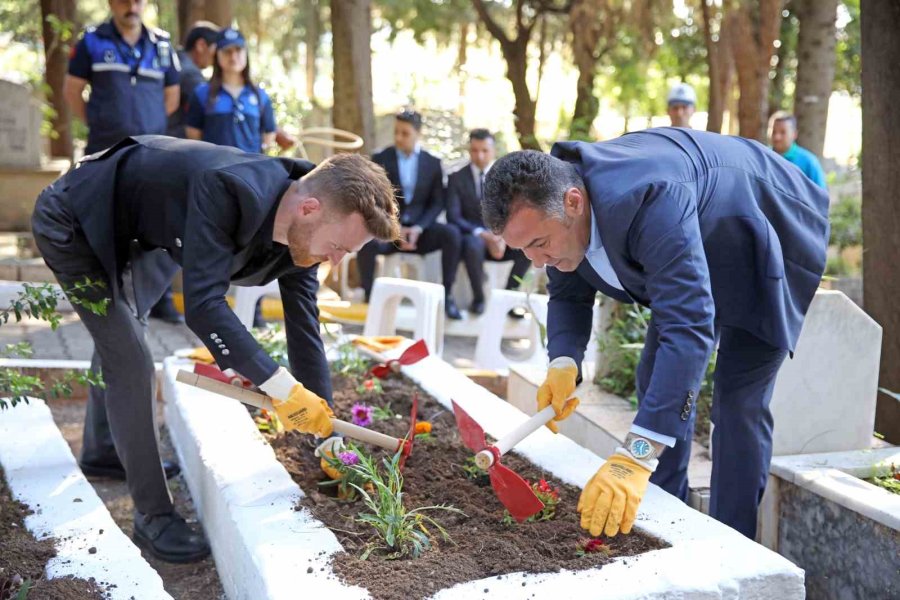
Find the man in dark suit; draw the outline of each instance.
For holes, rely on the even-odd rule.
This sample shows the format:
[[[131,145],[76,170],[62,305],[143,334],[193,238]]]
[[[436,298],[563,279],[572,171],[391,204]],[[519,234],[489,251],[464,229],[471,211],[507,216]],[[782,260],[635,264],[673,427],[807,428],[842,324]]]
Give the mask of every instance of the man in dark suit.
[[[441,250],[443,284],[445,288],[445,311],[448,318],[462,319],[451,292],[460,258],[461,236],[456,227],[436,222],[437,218],[444,209],[444,191],[442,166],[439,159],[421,148],[419,141],[422,124],[421,114],[407,110],[396,114],[394,134],[395,145],[373,155],[372,160],[384,168],[394,188],[400,209],[401,235],[399,243],[372,241],[356,255],[361,282],[368,302],[374,280],[376,256],[401,252],[423,255]]]
[[[154,416],[154,366],[141,319],[164,291],[172,273],[160,271],[154,255],[164,252],[183,268],[187,324],[206,346],[219,367],[240,372],[273,398],[277,413],[301,431],[323,437],[330,435],[330,379],[319,327],[316,300],[318,262],[328,259],[333,265],[374,238],[393,239],[400,233],[393,192],[383,170],[359,155],[337,155],[316,168],[309,162],[272,158],[227,147],[160,136],[126,138],[108,150],[89,156],[39,195],[32,220],[34,236],[41,253],[65,290],[86,278],[106,285],[85,294],[88,300],[109,299],[107,313],[98,315],[73,301],[75,309],[96,344],[91,370],[102,371],[106,389],[91,388],[80,463],[126,478],[135,506],[134,539],[153,555],[173,563],[202,559],[209,551],[202,534],[193,532],[173,509],[157,447]],[[290,370],[277,366],[227,306],[225,295],[230,285],[262,285],[278,279],[285,313]]]
[[[681,128],[661,128],[632,133],[604,143],[565,142],[556,144],[549,155],[536,152],[517,152],[498,161],[486,180],[485,222],[512,246],[522,248],[537,266],[549,266],[548,351],[552,363],[538,394],[538,406],[554,405],[558,420],[569,416],[578,400],[569,401],[591,330],[592,306],[597,290],[623,302],[635,302],[650,307],[652,316],[637,374],[638,412],[623,448],[619,448],[586,486],[580,500],[581,523],[592,535],[629,533],[648,480],[686,501],[688,492],[687,471],[697,395],[716,341],[720,344],[714,378],[711,499],[710,515],[751,538],[755,537],[758,505],[765,487],[772,449],[772,417],[769,406],[777,373],[787,354],[795,349],[805,315],[824,271],[829,230],[827,194],[791,165],[755,141]]]
[[[509,247],[502,238],[485,227],[482,217],[482,202],[485,176],[493,165],[496,153],[494,136],[486,129],[475,129],[469,133],[469,150],[470,162],[449,176],[447,192],[447,221],[462,232],[462,256],[473,289],[473,301],[469,311],[475,314],[482,314],[485,309],[484,284],[484,260],[500,261],[513,261],[513,267],[506,284],[508,290],[517,289],[519,285],[517,278],[522,279],[531,263],[521,250]]]

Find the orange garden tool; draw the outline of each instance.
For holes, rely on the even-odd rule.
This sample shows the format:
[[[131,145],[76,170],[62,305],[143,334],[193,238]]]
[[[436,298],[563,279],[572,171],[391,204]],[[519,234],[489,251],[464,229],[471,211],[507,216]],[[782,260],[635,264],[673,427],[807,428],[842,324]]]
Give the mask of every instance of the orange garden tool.
[[[335,433],[397,453],[401,452],[400,467],[404,465],[406,460],[411,454],[415,437],[415,428],[417,419],[418,395],[414,394],[410,418],[410,428],[406,438],[400,439],[341,420],[334,418],[330,419]],[[269,396],[219,379],[215,379],[198,373],[180,370],[176,377],[177,381],[227,397],[252,406],[270,411],[274,411],[272,400]]]
[[[467,447],[476,452],[475,462],[478,467],[487,472],[496,495],[509,512],[520,523],[543,509],[544,505],[526,480],[500,462],[501,457],[526,437],[555,417],[555,412],[552,406],[548,406],[517,427],[493,445],[487,444],[483,428],[453,400],[452,405],[462,440]]]

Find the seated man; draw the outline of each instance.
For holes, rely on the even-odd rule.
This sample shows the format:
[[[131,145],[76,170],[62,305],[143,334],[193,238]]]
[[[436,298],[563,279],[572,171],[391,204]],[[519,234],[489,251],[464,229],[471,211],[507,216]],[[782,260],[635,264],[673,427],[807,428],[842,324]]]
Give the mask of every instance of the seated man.
[[[473,290],[473,301],[469,311],[475,314],[482,314],[485,308],[483,260],[502,261],[513,261],[513,268],[506,284],[506,290],[518,289],[518,280],[524,276],[530,265],[530,261],[522,251],[507,246],[502,238],[485,227],[482,216],[483,181],[494,162],[496,152],[494,136],[486,129],[475,129],[469,133],[469,148],[470,162],[449,176],[447,195],[447,220],[462,232],[462,255]]]
[[[422,124],[421,114],[411,110],[405,110],[396,115],[394,134],[395,144],[373,155],[372,160],[384,168],[394,188],[400,211],[401,238],[398,244],[376,240],[369,243],[358,252],[357,260],[361,282],[368,303],[374,281],[376,255],[403,252],[424,255],[438,250],[442,251],[442,273],[446,296],[445,311],[448,318],[461,319],[461,314],[452,297],[451,292],[460,258],[461,237],[457,228],[435,221],[444,208],[443,174],[440,160],[420,147],[419,140]]]
[[[812,152],[795,143],[798,136],[796,117],[788,112],[780,111],[773,114],[770,120],[770,138],[772,149],[784,158],[795,165],[811,180],[822,188],[827,189],[824,172],[816,155]]]

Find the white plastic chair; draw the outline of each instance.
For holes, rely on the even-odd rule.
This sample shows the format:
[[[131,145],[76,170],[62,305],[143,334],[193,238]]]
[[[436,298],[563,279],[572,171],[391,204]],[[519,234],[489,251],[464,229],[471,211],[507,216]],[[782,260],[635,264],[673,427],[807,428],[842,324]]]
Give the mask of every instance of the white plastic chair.
[[[438,284],[404,279],[381,277],[375,280],[369,303],[363,336],[392,335],[396,333],[396,317],[401,300],[405,298],[412,302],[415,312],[415,320],[413,328],[414,339],[424,339],[431,353],[440,356],[443,350],[444,338],[444,287]]]
[[[249,287],[237,286],[234,287],[234,294],[235,304],[233,309],[236,315],[244,326],[249,330],[253,327],[254,314],[257,301],[264,296],[269,295],[280,295],[280,289],[277,279],[265,285]]]
[[[488,299],[486,310],[481,320],[483,328],[477,340],[474,361],[478,368],[501,371],[506,370],[511,366],[520,365],[547,366],[547,355],[541,341],[538,321],[546,325],[548,296],[539,294],[532,294],[528,298],[524,292],[499,289],[494,289]],[[501,348],[504,330],[508,318],[507,314],[511,309],[519,307],[530,308],[532,321],[529,338],[533,352],[527,359],[520,361],[512,360],[503,355]]]

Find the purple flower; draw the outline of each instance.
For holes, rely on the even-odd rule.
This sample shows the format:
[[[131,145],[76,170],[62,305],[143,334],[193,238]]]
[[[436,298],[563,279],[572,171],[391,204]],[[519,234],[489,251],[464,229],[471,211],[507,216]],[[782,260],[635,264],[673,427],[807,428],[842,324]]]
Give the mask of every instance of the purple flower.
[[[352,421],[356,426],[367,427],[372,423],[373,408],[365,404],[357,403],[352,408]]]
[[[359,463],[359,459],[358,455],[354,452],[350,451],[346,451],[338,453],[338,459],[346,466],[350,466],[355,465]]]

